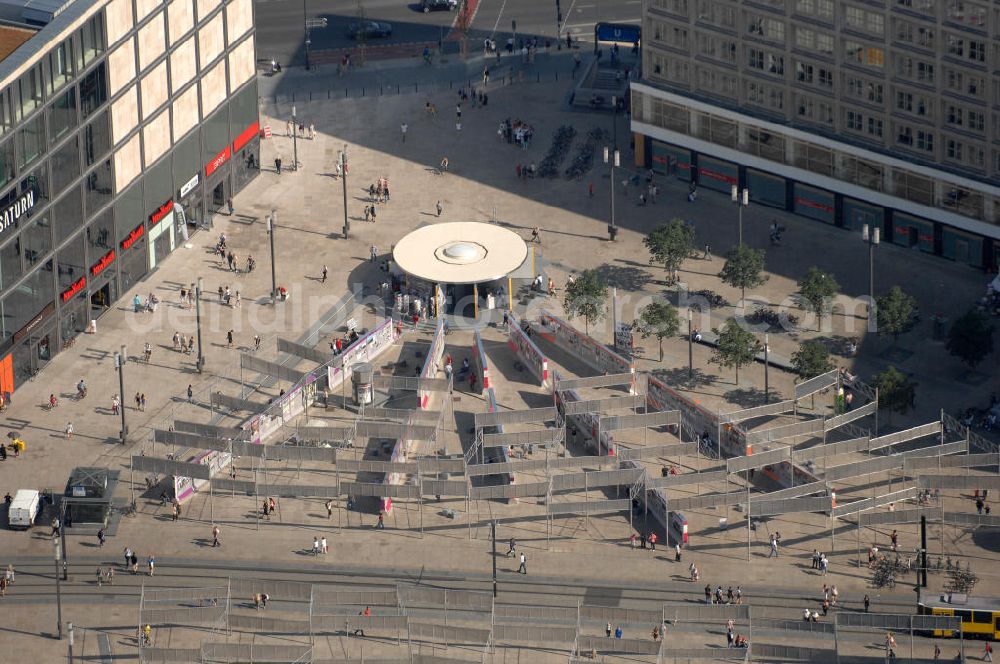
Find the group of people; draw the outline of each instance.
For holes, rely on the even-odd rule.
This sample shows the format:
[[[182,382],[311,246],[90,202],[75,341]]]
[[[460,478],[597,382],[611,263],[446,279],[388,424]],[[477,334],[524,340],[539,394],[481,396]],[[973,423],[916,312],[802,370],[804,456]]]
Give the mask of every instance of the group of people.
[[[133,296],[133,308],[135,313],[141,313],[145,312],[154,313],[160,301],[158,297],[153,293],[149,293],[144,301],[138,293]]]
[[[356,329],[351,328],[344,337],[338,337],[330,341],[330,349],[334,355],[339,355],[359,338],[359,335],[356,330]]]
[[[195,340],[194,336],[187,337],[179,333],[179,331],[175,331],[173,338],[173,349],[184,354],[190,354],[195,349]]]
[[[827,575],[829,562],[825,554],[820,552],[816,549],[813,550],[811,564],[812,569],[819,570],[824,576]]]
[[[533,126],[519,119],[511,120],[509,117],[500,122],[497,134],[499,140],[511,144],[517,144],[523,149],[527,150],[534,135],[535,131]]]
[[[724,592],[721,585],[717,585],[713,593],[710,583],[705,585],[704,593],[706,604],[717,604],[742,605],[742,591],[741,586],[737,585],[735,589],[731,586]]]

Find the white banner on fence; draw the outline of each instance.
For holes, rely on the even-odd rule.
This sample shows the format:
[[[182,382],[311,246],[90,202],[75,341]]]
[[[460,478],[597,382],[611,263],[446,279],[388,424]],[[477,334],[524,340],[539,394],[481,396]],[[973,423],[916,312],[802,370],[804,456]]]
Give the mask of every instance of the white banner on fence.
[[[370,361],[389,348],[401,333],[401,327],[394,324],[391,319],[386,319],[367,334],[356,341],[340,354],[339,366],[330,365],[327,369],[328,383],[328,388],[332,390],[340,385],[345,379],[352,366],[357,363]]]
[[[586,363],[598,371],[605,373],[628,373],[635,374],[634,365],[628,360],[561,319],[543,310],[539,318],[538,329],[543,338],[555,344]],[[629,392],[635,394],[634,379]]]
[[[478,381],[483,390],[487,389],[491,387],[490,372],[480,332],[478,328],[474,331],[474,340],[472,348],[473,368],[477,373]]]
[[[509,323],[508,328],[508,342],[510,347],[522,360],[539,380],[542,386],[548,386],[548,365],[547,360],[538,347],[530,338],[529,334],[523,329],[520,321],[513,312],[508,312]]]
[[[438,322],[433,339],[427,353],[423,367],[420,376],[423,378],[436,378],[444,352],[445,344],[445,325],[443,317]],[[421,410],[427,410],[430,398],[430,390],[422,389],[418,389],[418,399]]]

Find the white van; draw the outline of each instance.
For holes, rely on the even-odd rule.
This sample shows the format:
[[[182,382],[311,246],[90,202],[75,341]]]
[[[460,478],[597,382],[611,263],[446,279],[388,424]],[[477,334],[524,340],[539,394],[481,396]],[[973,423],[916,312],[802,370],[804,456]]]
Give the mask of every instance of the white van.
[[[8,516],[8,524],[10,529],[27,529],[31,527],[39,513],[41,504],[40,495],[39,491],[23,489],[18,491],[9,507]]]

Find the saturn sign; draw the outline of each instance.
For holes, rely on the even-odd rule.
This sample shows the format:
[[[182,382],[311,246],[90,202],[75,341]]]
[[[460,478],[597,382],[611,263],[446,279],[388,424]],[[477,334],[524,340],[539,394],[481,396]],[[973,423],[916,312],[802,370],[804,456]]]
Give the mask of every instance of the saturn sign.
[[[29,190],[23,194],[0,214],[0,234],[13,224],[18,222],[24,216],[34,207],[36,199],[34,190]]]

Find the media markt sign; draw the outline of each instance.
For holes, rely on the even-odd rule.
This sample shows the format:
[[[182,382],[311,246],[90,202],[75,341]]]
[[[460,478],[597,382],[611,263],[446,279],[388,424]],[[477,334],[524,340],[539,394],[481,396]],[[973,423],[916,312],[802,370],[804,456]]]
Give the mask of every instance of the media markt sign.
[[[13,224],[19,221],[34,207],[36,201],[34,189],[24,193],[0,214],[0,234]]]

